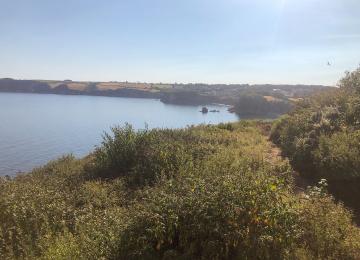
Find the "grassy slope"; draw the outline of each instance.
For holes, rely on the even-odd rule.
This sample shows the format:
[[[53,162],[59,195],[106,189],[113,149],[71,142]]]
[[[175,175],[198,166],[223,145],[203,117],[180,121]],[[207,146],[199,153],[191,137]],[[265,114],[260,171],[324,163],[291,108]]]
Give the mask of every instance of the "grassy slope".
[[[136,132],[128,126],[114,130],[114,137],[109,134],[100,148],[86,158],[78,160],[70,156],[62,158],[32,172],[12,180],[0,179],[0,258],[89,259],[136,259],[140,258],[161,259],[199,259],[203,258],[218,259],[255,259],[309,259],[318,258],[341,259],[356,259],[360,257],[360,230],[352,224],[351,214],[340,205],[336,205],[325,193],[322,186],[297,195],[292,192],[292,171],[287,161],[280,158],[266,136],[270,126],[266,123],[244,121],[240,123],[215,126],[202,126],[179,130],[158,130]]]

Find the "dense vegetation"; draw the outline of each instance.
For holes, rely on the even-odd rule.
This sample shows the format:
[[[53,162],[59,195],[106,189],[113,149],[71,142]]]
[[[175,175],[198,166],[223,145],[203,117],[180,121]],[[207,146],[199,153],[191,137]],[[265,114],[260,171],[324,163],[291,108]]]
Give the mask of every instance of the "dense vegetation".
[[[240,96],[234,106],[234,112],[241,116],[246,116],[250,117],[254,116],[273,117],[277,117],[290,111],[293,107],[292,103],[285,99],[274,98],[271,96],[274,100],[272,101],[266,100],[265,96],[257,95],[243,95],[245,96]]]
[[[343,79],[339,81],[339,88],[331,91],[322,92],[315,96],[307,99],[300,103],[294,111],[278,120],[274,125],[271,137],[272,140],[281,147],[283,154],[289,158],[291,163],[304,177],[312,179],[316,181],[321,178],[326,178],[329,182],[329,188],[337,197],[343,200],[350,206],[358,210],[360,209],[360,202],[358,198],[360,194],[360,68],[352,72],[347,73]]]
[[[305,193],[297,194],[293,192],[292,170],[288,162],[277,156],[272,145],[266,140],[270,125],[266,123],[245,121],[234,124],[221,124],[217,126],[200,126],[177,130],[148,130],[134,131],[130,125],[113,129],[112,135],[105,135],[103,143],[91,154],[83,159],[66,156],[34,171],[11,179],[7,178],[0,179],[0,259],[227,259],[360,259],[360,230],[352,222],[352,214],[326,194],[326,183],[322,180],[317,187],[309,188]]]

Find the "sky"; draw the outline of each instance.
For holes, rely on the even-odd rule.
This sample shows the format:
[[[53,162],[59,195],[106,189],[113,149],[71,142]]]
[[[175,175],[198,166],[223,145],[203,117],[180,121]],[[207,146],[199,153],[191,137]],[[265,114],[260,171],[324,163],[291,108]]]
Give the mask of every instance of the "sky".
[[[360,65],[360,0],[106,0],[102,1],[94,0],[0,0],[0,77],[10,77],[20,79],[47,79],[62,80],[67,79],[87,81],[117,81],[183,83],[239,83],[260,84],[264,83],[281,84],[314,84],[335,85],[347,70],[353,70]]]

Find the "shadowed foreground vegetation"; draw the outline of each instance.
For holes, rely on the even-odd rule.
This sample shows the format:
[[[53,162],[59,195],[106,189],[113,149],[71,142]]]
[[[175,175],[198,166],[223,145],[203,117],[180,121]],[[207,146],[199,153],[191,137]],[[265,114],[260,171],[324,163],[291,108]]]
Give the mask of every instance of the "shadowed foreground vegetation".
[[[319,185],[299,194],[293,192],[292,170],[288,162],[274,155],[272,145],[267,140],[266,133],[271,126],[266,123],[245,121],[234,124],[221,124],[217,126],[201,126],[178,130],[147,130],[135,131],[128,125],[121,128],[114,128],[112,134],[105,135],[103,143],[91,154],[82,160],[67,156],[13,179],[0,178],[0,259],[6,259],[319,259],[360,259],[360,230],[352,222],[352,213],[326,194],[326,184],[323,180]]]
[[[322,92],[315,96],[307,99],[299,103],[297,108],[288,115],[284,116],[274,124],[271,136],[272,141],[278,145],[282,150],[283,154],[289,158],[292,165],[302,176],[315,182],[322,178],[326,178],[329,183],[329,190],[338,198],[357,211],[357,215],[360,216],[360,202],[359,198],[360,194],[360,68],[352,72],[347,73],[344,78],[340,80],[338,89]]]

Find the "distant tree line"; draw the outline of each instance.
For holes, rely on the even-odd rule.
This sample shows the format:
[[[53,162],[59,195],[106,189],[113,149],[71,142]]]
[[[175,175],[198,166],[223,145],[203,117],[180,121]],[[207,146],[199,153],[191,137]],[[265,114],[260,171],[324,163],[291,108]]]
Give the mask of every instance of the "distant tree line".
[[[276,99],[275,101],[270,101],[266,100],[263,96],[257,95],[245,95],[239,97],[234,107],[234,111],[241,116],[266,116],[275,115],[275,116],[279,115],[284,114],[290,111],[293,106],[290,102]]]

